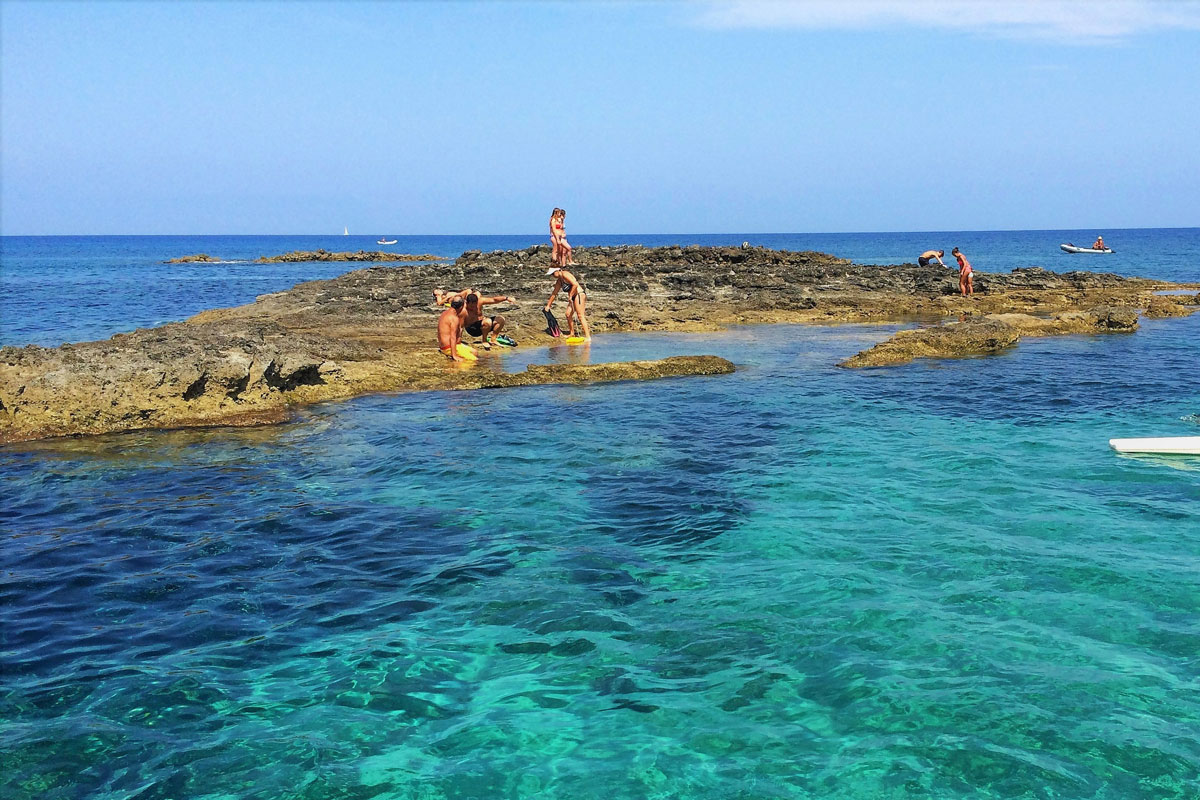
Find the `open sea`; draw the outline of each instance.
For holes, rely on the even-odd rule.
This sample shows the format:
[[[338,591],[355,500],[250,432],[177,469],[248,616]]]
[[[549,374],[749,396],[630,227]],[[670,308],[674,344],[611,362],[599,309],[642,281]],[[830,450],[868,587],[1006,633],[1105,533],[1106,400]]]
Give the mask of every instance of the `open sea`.
[[[833,366],[899,326],[753,326],[712,334],[600,334],[589,348],[531,347],[539,334],[518,331],[519,349],[486,355],[476,368],[521,369],[529,363],[715,353],[739,364],[735,375],[587,386],[378,395],[308,408],[286,426],[124,434],[0,447],[0,797],[19,799],[440,798],[1002,798],[1115,800],[1200,797],[1200,457],[1126,457],[1109,450],[1109,437],[1200,435],[1200,316],[1144,321],[1136,334],[1027,339],[1001,355],[850,372]],[[354,268],[344,264],[252,265],[249,260],[294,249],[376,249],[378,235],[353,237],[0,237],[0,344],[61,344],[175,320]],[[870,264],[906,263],[924,249],[960,246],[982,273],[1035,265],[1200,282],[1200,229],[1102,231],[1114,256],[1063,255],[1059,243],[1088,244],[1099,231],[570,237],[573,244],[741,244],[826,251]],[[467,249],[511,249],[545,241],[536,236],[403,237],[389,250],[455,256]],[[164,259],[202,251],[231,263],[165,266]]]

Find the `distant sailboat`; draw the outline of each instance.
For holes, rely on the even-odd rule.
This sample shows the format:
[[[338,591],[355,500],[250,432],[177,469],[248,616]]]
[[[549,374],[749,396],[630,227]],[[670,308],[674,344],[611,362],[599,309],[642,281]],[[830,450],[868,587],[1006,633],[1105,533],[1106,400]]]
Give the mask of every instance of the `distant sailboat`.
[[[348,226],[344,226],[344,231],[343,235],[346,236],[348,236]]]

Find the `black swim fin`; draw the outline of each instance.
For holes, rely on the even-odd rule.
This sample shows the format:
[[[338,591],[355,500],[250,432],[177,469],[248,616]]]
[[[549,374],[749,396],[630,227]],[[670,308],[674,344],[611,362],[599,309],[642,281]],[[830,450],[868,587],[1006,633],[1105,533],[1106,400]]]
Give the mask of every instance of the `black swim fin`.
[[[561,330],[558,322],[550,310],[544,309],[544,313],[548,326],[546,332],[553,337],[561,337]]]

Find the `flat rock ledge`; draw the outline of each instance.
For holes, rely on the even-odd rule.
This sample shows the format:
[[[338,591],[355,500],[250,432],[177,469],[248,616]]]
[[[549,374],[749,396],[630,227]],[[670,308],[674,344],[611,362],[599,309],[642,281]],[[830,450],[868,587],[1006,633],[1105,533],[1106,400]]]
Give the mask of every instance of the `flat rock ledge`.
[[[1139,326],[1137,309],[1102,306],[1083,312],[1066,312],[1043,318],[1021,313],[995,314],[927,327],[901,331],[890,338],[842,362],[838,366],[854,368],[906,364],[920,358],[953,358],[992,354],[1014,345],[1023,335],[1040,336],[1079,333],[1133,332]]]
[[[258,264],[275,263],[331,262],[428,262],[449,260],[444,257],[430,254],[413,254],[393,253],[381,251],[333,252],[322,250],[314,251],[294,251],[273,256],[261,256],[253,261]],[[227,260],[203,253],[167,259],[163,264],[209,263],[231,263]]]
[[[507,330],[524,348],[552,344],[541,311],[551,289],[548,246],[538,245],[521,250],[467,252],[452,262],[374,266],[262,296],[247,306],[207,310],[183,322],[120,334],[103,341],[48,347],[0,347],[0,443],[141,429],[256,424],[285,420],[296,406],[377,392],[470,389],[714,374],[733,371],[729,362],[706,355],[615,364],[536,366],[514,375],[499,368],[500,353],[485,353],[471,366],[449,362],[436,351],[433,288],[476,288],[488,295],[513,296],[517,302],[488,305],[488,313],[506,316]],[[820,253],[780,251],[754,247],[619,247],[577,248],[575,274],[586,284],[593,335],[619,331],[712,331],[736,324],[885,322],[962,320],[902,334],[842,363],[847,366],[903,363],[914,358],[985,354],[1010,346],[1023,335],[1133,330],[1141,308],[1151,317],[1191,313],[1200,296],[1157,296],[1158,291],[1188,288],[1166,282],[1084,272],[1056,273],[1032,266],[1003,274],[977,272],[975,298],[958,297],[956,271],[936,265],[868,266]]]
[[[285,421],[293,407],[372,392],[426,390],[468,390],[554,384],[579,384],[733,373],[736,366],[721,357],[706,355],[596,364],[529,365],[522,373],[507,373],[452,364],[436,353],[407,368],[380,360],[373,362],[374,369],[363,369],[361,362],[335,360],[336,356],[361,357],[363,352],[331,352],[325,343],[294,341],[280,348],[260,339],[256,348],[226,340],[224,350],[203,351],[197,346],[178,354],[188,366],[177,371],[165,370],[156,358],[119,363],[97,359],[95,369],[70,369],[72,360],[88,354],[83,346],[67,346],[60,368],[47,372],[17,390],[17,400],[0,401],[0,444],[72,435],[89,435],[147,429],[257,425]],[[30,347],[7,354],[2,366],[11,368]],[[215,333],[208,343],[222,337]]]
[[[294,251],[280,255],[259,257],[254,263],[344,262],[411,262],[416,261],[425,262],[449,260],[444,257],[430,254],[406,254],[381,251],[331,252],[320,249],[315,251]]]

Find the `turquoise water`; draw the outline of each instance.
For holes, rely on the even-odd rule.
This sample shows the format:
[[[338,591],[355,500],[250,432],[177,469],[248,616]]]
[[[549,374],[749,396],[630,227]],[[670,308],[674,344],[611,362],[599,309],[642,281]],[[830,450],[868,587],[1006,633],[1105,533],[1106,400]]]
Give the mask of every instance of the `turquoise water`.
[[[308,409],[297,422],[276,428],[129,434],[0,449],[6,511],[0,602],[4,685],[0,700],[0,787],[12,798],[1196,798],[1200,781],[1200,459],[1121,458],[1106,447],[1109,436],[1200,435],[1199,316],[1146,322],[1137,334],[1026,340],[1002,356],[850,372],[831,365],[891,333],[893,327],[748,327],[711,335],[604,335],[591,347],[507,352],[510,361],[628,358],[702,352],[727,356],[741,366],[735,375],[595,386],[375,396]]]
[[[1200,458],[1121,457],[1106,447],[1108,437],[1200,434],[1200,316],[1144,322],[1135,334],[1027,339],[1000,356],[848,372],[833,364],[894,332],[891,326],[745,327],[718,334],[601,335],[589,346],[491,352],[477,368],[715,353],[740,365],[735,375],[593,386],[375,396],[305,409],[294,423],[270,428],[141,433],[0,447],[4,526],[0,562],[0,796],[7,798],[973,798],[1195,798],[1200,796]],[[198,251],[240,259],[302,247],[341,247],[340,237],[3,237],[0,342],[22,344],[103,337],[344,271],[343,265],[162,266],[161,259]],[[961,245],[983,271],[1039,264],[1200,281],[1200,230],[1104,232],[1119,254],[1085,262],[1053,251],[1084,232],[625,237],[624,241],[741,243],[828,250],[868,263],[904,262],[923,241]],[[537,237],[411,237],[395,249],[443,254],[528,245]]]

